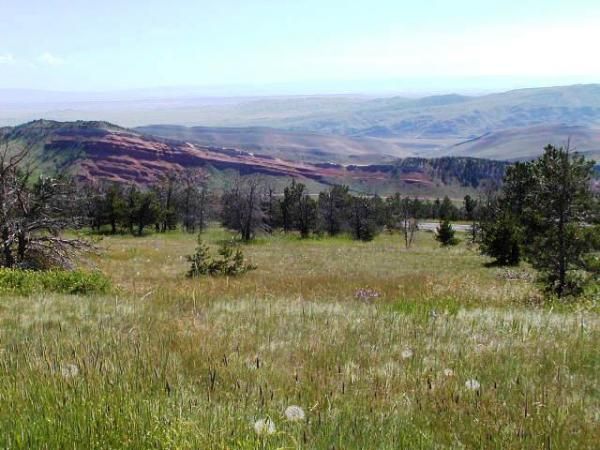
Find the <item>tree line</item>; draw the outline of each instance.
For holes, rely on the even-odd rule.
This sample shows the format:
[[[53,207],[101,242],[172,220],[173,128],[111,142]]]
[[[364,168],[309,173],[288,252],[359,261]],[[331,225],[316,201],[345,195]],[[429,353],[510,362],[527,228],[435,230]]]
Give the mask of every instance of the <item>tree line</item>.
[[[159,233],[180,228],[189,232],[203,231],[209,220],[219,220],[223,226],[239,233],[241,240],[248,241],[261,232],[269,233],[279,229],[285,232],[297,232],[303,239],[313,234],[325,234],[333,236],[342,233],[347,233],[360,240],[372,240],[383,228],[398,229],[408,226],[408,222],[425,219],[472,220],[471,196],[465,197],[464,205],[457,205],[448,198],[431,200],[403,197],[398,193],[386,198],[375,195],[352,195],[348,186],[334,185],[316,195],[311,195],[304,184],[293,180],[280,192],[259,176],[238,177],[220,195],[209,191],[203,178],[199,173],[185,171],[166,175],[157,183],[143,188],[114,183],[86,184],[81,186],[83,203],[90,227],[94,230],[112,233],[125,232],[141,236],[148,227]]]
[[[221,198],[221,210],[220,217],[222,225],[239,233],[242,240],[248,241],[260,232],[272,232],[279,229],[285,232],[296,232],[304,239],[314,234],[334,236],[345,233],[358,240],[367,241],[371,240],[384,229],[405,231],[407,247],[412,242],[418,221],[423,219],[446,220],[472,220],[472,199],[467,195],[463,206],[457,205],[446,196],[442,199],[432,200],[404,197],[400,193],[384,198],[377,195],[361,195],[351,193],[349,187],[344,185],[333,185],[316,195],[311,195],[304,184],[293,180],[283,190],[282,194],[276,194],[274,189],[256,177],[245,177],[235,179],[232,187],[224,192]]]
[[[91,229],[98,232],[107,231],[112,234],[123,232],[141,236],[149,227],[159,233],[181,228],[188,232],[202,231],[215,208],[213,204],[215,199],[208,190],[202,172],[190,170],[165,174],[157,183],[150,186],[141,187],[135,184],[127,185],[113,182],[85,183],[79,185],[81,206]]]

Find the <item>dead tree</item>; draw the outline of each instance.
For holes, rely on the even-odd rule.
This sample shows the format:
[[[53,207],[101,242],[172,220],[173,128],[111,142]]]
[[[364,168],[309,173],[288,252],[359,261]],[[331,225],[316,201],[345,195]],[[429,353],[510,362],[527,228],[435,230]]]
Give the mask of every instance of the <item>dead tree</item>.
[[[33,177],[33,169],[27,163],[30,151],[28,147],[11,148],[5,141],[0,152],[0,236],[2,240],[2,258],[0,265],[10,268],[14,267],[40,269],[52,267],[71,267],[74,258],[79,250],[88,250],[93,247],[86,241],[79,239],[69,239],[62,236],[63,230],[81,227],[83,223],[82,217],[77,213],[82,209],[77,205],[78,199],[74,184],[65,178]]]
[[[241,177],[236,178],[231,189],[227,190],[223,195],[222,200],[222,222],[225,227],[239,232],[242,240],[247,241],[251,240],[255,235],[257,230],[265,228],[264,217],[264,213],[261,206],[264,202],[265,195],[263,186],[264,184],[259,177],[253,176],[243,178]]]
[[[209,218],[211,200],[211,196],[206,186],[206,178],[201,172],[194,170],[189,170],[180,174],[181,178],[181,189],[178,195],[178,209],[183,228],[188,232],[192,233],[197,231],[201,232],[206,228]]]

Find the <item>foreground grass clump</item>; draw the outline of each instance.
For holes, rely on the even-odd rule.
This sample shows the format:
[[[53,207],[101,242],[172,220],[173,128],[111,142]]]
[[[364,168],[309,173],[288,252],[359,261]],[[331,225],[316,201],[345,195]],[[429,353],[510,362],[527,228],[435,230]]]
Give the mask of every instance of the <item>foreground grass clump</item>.
[[[600,436],[599,421],[600,319],[596,307],[556,310],[529,306],[539,293],[527,276],[506,277],[502,270],[484,268],[485,260],[463,244],[453,248],[440,248],[430,234],[420,234],[414,248],[406,251],[399,236],[381,236],[371,243],[358,243],[343,239],[303,241],[279,234],[243,249],[259,268],[238,277],[185,278],[186,258],[195,237],[175,234],[141,240],[125,237],[106,238],[106,254],[96,262],[121,288],[118,296],[32,295],[28,298],[0,298],[0,448],[297,448],[310,449],[485,448],[595,448]],[[214,249],[229,235],[213,228],[203,238]]]
[[[111,284],[110,280],[101,273],[97,271],[86,271],[76,270],[74,271],[62,270],[37,271],[16,269],[0,268],[0,294],[25,295],[50,292],[68,294],[107,294],[110,290]]]

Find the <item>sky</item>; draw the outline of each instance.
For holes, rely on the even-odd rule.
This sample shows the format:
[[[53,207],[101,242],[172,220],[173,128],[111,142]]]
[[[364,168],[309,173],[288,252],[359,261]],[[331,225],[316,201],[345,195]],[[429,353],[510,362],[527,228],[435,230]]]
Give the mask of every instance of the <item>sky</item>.
[[[58,91],[104,91],[197,86],[220,87],[220,92],[258,92],[271,86],[290,93],[357,91],[365,93],[387,90],[490,90],[513,87],[600,82],[600,59],[597,52],[600,39],[600,0],[455,0],[451,1],[357,0],[92,0],[0,0],[0,89],[34,89]]]

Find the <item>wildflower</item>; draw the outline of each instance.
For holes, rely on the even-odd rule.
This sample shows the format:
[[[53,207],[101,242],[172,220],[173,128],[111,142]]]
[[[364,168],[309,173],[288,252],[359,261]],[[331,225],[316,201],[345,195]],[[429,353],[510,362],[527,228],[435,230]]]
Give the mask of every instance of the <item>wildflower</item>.
[[[369,288],[361,288],[356,291],[355,290],[355,295],[354,295],[356,299],[367,302],[373,301],[374,299],[379,298],[381,294],[377,291],[373,289]]]
[[[262,435],[268,435],[276,433],[276,428],[274,422],[269,418],[261,419],[257,420],[254,424],[254,429],[257,435],[261,436]]]
[[[445,368],[443,371],[444,376],[449,377],[450,377],[454,376],[454,372],[453,370],[449,368]]]
[[[402,351],[401,354],[402,359],[408,359],[413,357],[413,351],[410,349],[406,349]]]
[[[467,381],[466,380],[465,386],[467,389],[472,390],[478,390],[480,387],[480,383],[475,379],[471,379]]]
[[[288,421],[295,422],[304,420],[305,416],[304,410],[300,407],[295,405],[291,405],[285,410],[284,414]]]
[[[63,378],[73,378],[79,375],[79,369],[77,365],[73,364],[66,364],[62,366],[61,367],[61,374]]]

